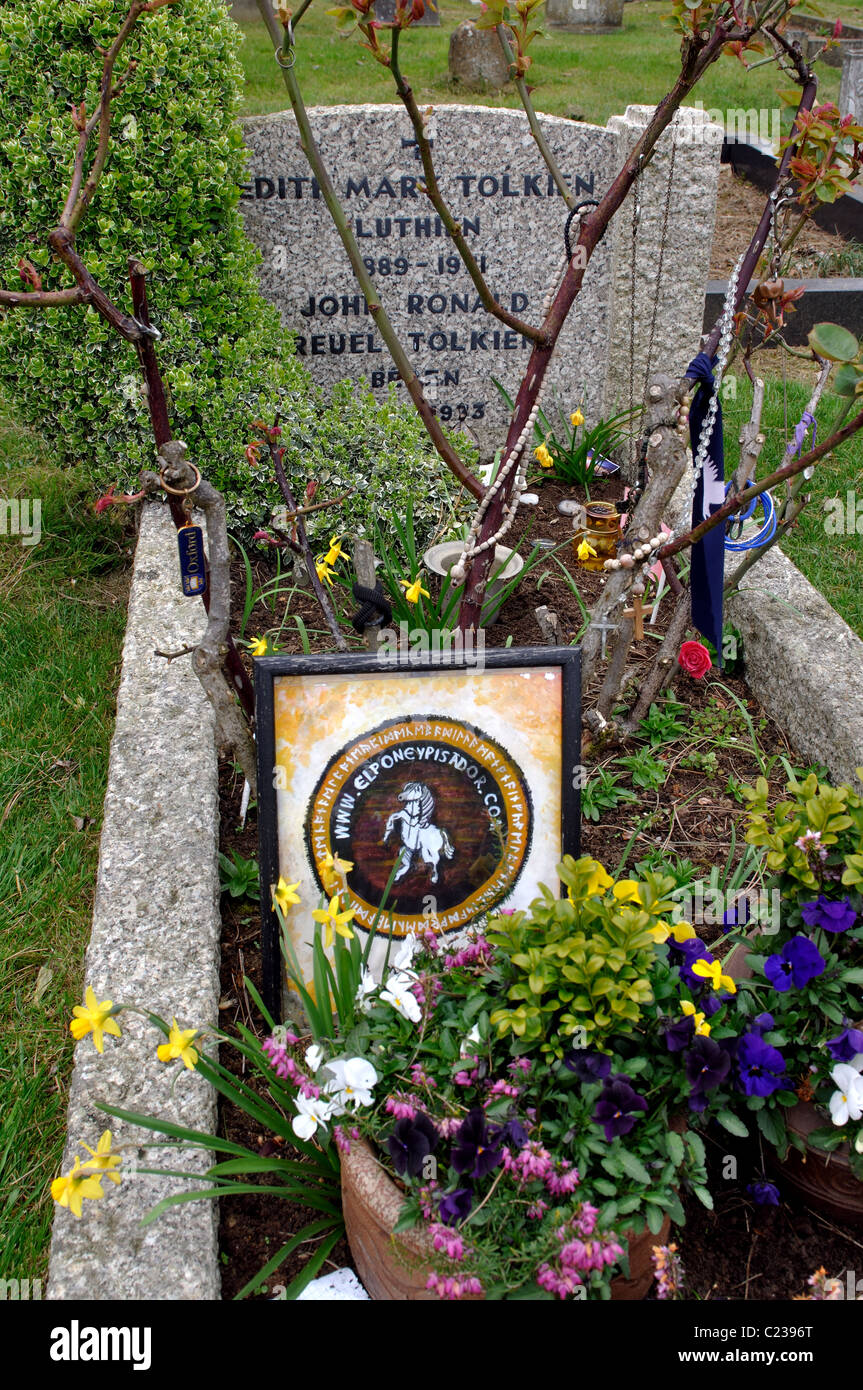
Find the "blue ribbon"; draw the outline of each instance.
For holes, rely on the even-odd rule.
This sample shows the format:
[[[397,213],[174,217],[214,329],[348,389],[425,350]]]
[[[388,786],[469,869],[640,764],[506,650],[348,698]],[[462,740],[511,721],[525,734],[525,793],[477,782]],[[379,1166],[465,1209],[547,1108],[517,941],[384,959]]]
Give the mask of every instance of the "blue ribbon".
[[[716,650],[718,668],[722,668],[723,597],[725,543],[724,528],[718,525],[692,546],[690,580],[692,621],[695,628],[713,644]],[[692,525],[697,525],[715,512],[723,504],[725,488],[725,474],[721,403],[717,400],[717,410],[704,464],[693,500]],[[703,351],[693,359],[686,372],[686,377],[697,381],[699,385],[691,405],[689,419],[691,447],[695,456],[710,401],[715,392],[713,369],[717,359],[710,359]]]

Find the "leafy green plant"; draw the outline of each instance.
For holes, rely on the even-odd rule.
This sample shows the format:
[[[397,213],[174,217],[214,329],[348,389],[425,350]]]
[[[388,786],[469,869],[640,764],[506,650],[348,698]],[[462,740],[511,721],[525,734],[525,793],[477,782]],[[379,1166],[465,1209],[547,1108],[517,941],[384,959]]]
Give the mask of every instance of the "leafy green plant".
[[[230,857],[219,852],[220,886],[222,894],[227,893],[233,898],[249,897],[257,900],[259,896],[259,870],[257,860],[253,858],[247,859],[234,850]]]
[[[647,790],[657,790],[664,784],[667,774],[667,765],[665,761],[654,757],[648,748],[643,748],[636,754],[617,757],[614,762],[628,769],[633,785]]]
[[[686,714],[686,706],[671,697],[667,697],[663,700],[651,704],[647,715],[639,722],[639,736],[648,739],[651,748],[660,747],[664,744],[672,743],[687,735],[689,731],[687,726],[680,717]]]
[[[582,814],[591,821],[598,822],[604,812],[616,809],[617,805],[637,801],[636,795],[630,790],[617,785],[621,776],[602,768],[592,772],[581,792],[581,804]]]
[[[584,489],[586,497],[590,500],[589,489],[594,480],[601,460],[609,455],[623,443],[627,436],[623,426],[631,420],[632,412],[625,410],[597,423],[588,431],[580,409],[568,415],[558,400],[555,409],[560,424],[553,424],[544,410],[540,409],[534,427],[534,439],[540,451],[544,451],[541,462],[547,460],[557,477],[570,485]],[[492,378],[501,396],[511,411],[514,403],[501,383]]]
[[[694,749],[680,757],[679,767],[702,772],[705,776],[712,778],[718,775],[719,767],[717,754],[713,749],[705,750]]]

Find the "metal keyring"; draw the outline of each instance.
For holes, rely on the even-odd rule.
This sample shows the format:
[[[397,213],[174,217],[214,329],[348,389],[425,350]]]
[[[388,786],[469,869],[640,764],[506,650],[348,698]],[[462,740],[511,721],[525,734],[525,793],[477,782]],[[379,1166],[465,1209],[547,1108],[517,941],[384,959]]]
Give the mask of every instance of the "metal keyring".
[[[184,488],[175,488],[171,486],[165,481],[163,468],[159,476],[160,486],[168,493],[175,496],[185,497],[195,491],[201,483],[202,477],[200,470],[193,464],[187,464],[192,470],[195,475],[195,481],[190,487]]]
[[[287,62],[283,61],[284,43],[275,51],[275,58],[280,67],[284,69],[289,69],[293,67],[295,63],[295,56],[293,50],[294,44],[291,20],[289,20],[286,26],[286,36],[288,48],[290,55],[290,61]]]

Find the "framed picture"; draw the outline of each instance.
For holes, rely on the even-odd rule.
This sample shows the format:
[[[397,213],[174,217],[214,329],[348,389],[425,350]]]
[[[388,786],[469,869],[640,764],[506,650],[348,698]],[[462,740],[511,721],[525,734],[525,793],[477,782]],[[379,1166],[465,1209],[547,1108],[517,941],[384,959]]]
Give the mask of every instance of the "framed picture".
[[[457,654],[412,653],[409,666],[378,654],[263,657],[255,661],[259,836],[263,941],[264,999],[274,1017],[281,1018],[282,958],[271,890],[281,878],[298,887],[285,919],[301,970],[311,978],[312,910],[318,908],[336,858],[345,864],[341,909],[353,911],[352,927],[362,935],[371,930],[388,882],[393,878],[368,959],[372,969],[381,969],[389,939],[427,928],[452,939],[493,911],[528,907],[542,884],[557,886],[556,865],[564,854],[578,855],[580,822],[580,651],[568,648],[493,649],[476,665]]]

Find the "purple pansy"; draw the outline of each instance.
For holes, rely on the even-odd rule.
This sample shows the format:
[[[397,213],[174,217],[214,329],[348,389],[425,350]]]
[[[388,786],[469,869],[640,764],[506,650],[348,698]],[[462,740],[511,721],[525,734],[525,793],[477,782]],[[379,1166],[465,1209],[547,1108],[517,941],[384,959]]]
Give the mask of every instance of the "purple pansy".
[[[686,1058],[686,1075],[692,1087],[692,1098],[701,1098],[707,1092],[717,1087],[727,1076],[731,1066],[731,1058],[727,1050],[709,1036],[697,1036]],[[695,1109],[703,1109],[704,1105],[690,1106]]]
[[[611,1057],[601,1053],[577,1049],[567,1053],[562,1060],[567,1068],[575,1073],[579,1080],[586,1084],[602,1081],[608,1076],[611,1070]]]
[[[855,925],[858,915],[847,896],[835,902],[821,895],[816,899],[803,905],[802,914],[804,921],[811,927],[819,927],[829,932],[842,933]]]
[[[694,1036],[695,1028],[695,1022],[692,1014],[678,1019],[665,1029],[665,1041],[668,1051],[673,1053],[685,1050],[690,1044]]]
[[[767,1205],[778,1206],[780,1202],[780,1195],[778,1187],[774,1184],[765,1180],[761,1180],[750,1183],[745,1190],[752,1196],[755,1203],[762,1206]]]
[[[680,979],[694,989],[701,989],[704,985],[704,980],[692,974],[692,966],[698,959],[711,962],[715,959],[703,942],[695,938],[689,938],[680,943],[674,943],[675,948],[685,957],[679,968]]]
[[[785,944],[781,952],[768,957],[764,964],[764,974],[777,991],[786,993],[791,987],[800,988],[819,975],[825,970],[825,962],[814,943],[807,936],[797,935]]]
[[[593,1115],[594,1122],[604,1125],[605,1138],[609,1141],[630,1131],[642,1113],[648,1110],[647,1101],[635,1091],[624,1076],[618,1075],[606,1080]]]
[[[855,1057],[863,1053],[863,1030],[853,1028],[846,1026],[840,1034],[827,1041],[827,1047],[834,1059],[839,1062],[851,1063]]]
[[[401,1176],[419,1177],[422,1173],[425,1158],[436,1148],[439,1137],[433,1123],[427,1115],[421,1112],[413,1118],[403,1118],[397,1121],[393,1133],[387,1140],[387,1147],[397,1173]]]
[[[741,1087],[746,1095],[765,1097],[786,1086],[785,1073],[785,1060],[780,1052],[756,1033],[747,1033],[740,1039],[737,1056],[739,1066]]]
[[[466,1218],[471,1209],[473,1198],[472,1190],[468,1188],[459,1188],[443,1197],[440,1202],[438,1212],[440,1220],[445,1224],[451,1225]]]
[[[753,1019],[751,1023],[751,1031],[758,1036],[761,1037],[767,1032],[773,1029],[775,1025],[773,1016],[768,1012],[762,1012]]]
[[[451,1163],[456,1172],[478,1178],[485,1176],[498,1166],[502,1158],[502,1147],[500,1141],[500,1131],[490,1129],[484,1112],[478,1108],[469,1112],[454,1138]]]

